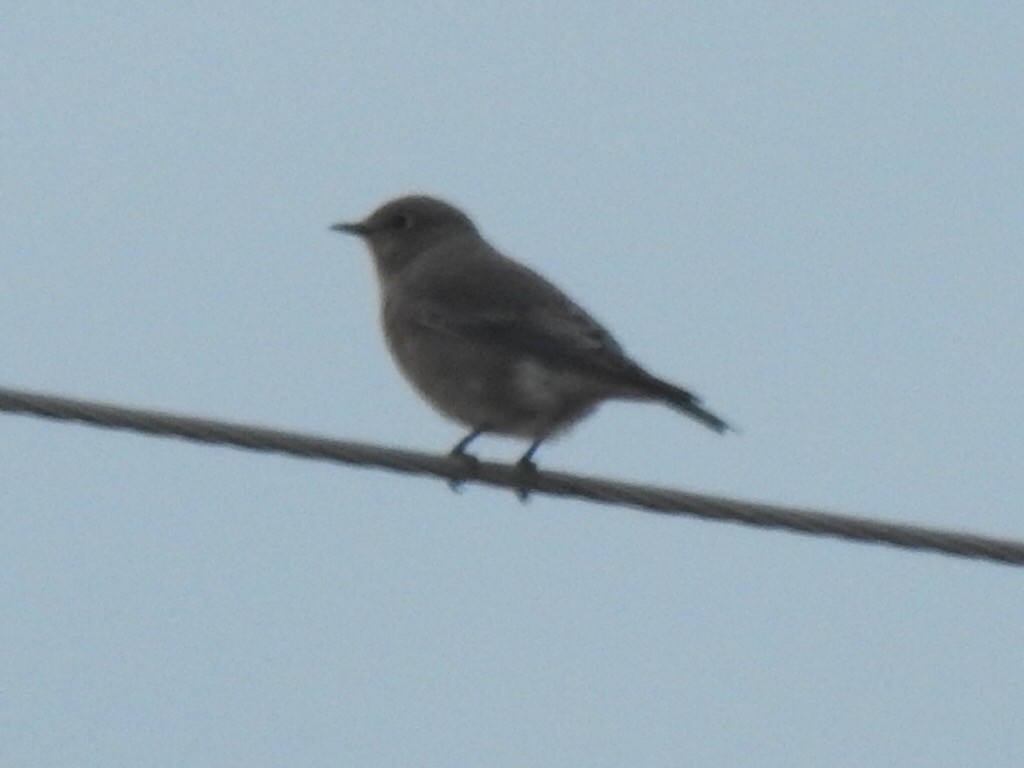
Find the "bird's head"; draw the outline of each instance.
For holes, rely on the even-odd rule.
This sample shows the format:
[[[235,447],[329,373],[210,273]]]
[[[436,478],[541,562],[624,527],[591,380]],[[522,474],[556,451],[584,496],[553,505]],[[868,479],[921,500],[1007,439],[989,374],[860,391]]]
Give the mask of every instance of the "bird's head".
[[[331,230],[359,236],[367,243],[382,278],[395,274],[439,242],[466,234],[477,235],[476,227],[466,214],[448,203],[428,196],[414,195],[397,198],[385,203],[363,220],[349,223],[338,223],[331,226]]]

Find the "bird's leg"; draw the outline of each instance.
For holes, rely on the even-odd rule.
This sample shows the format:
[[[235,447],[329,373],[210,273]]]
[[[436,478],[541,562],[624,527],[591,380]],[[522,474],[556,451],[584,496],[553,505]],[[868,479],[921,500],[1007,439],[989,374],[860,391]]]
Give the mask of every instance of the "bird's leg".
[[[462,456],[471,459],[475,458],[465,453],[470,443],[482,434],[487,431],[483,426],[472,430],[455,445],[450,452],[450,456]]]
[[[487,431],[484,427],[474,429],[459,441],[452,449],[449,454],[452,458],[457,458],[463,462],[468,468],[475,468],[479,462],[476,457],[465,452],[470,443],[482,434]],[[460,491],[465,479],[451,479],[448,486],[454,491]]]
[[[534,441],[516,463],[517,468],[523,476],[525,480],[529,481],[537,472],[537,468],[532,459],[533,455],[548,436],[544,435]],[[528,501],[531,488],[525,482],[517,491],[519,497],[522,502]]]
[[[533,455],[544,441],[547,437],[541,437],[533,442],[517,462],[517,467],[524,471],[536,471],[536,466],[532,459]]]

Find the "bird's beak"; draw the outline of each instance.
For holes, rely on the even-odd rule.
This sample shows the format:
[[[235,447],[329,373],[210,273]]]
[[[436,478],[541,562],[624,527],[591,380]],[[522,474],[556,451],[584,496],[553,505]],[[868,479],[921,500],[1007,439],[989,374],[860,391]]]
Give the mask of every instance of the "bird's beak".
[[[330,230],[338,232],[360,236],[368,235],[369,229],[363,222],[343,223],[334,224],[330,226]]]

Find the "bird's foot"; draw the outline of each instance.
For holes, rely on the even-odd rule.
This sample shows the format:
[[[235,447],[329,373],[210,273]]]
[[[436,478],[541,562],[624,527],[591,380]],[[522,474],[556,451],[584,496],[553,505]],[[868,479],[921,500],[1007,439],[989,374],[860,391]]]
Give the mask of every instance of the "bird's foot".
[[[465,468],[466,473],[475,475],[480,462],[477,457],[467,453],[461,446],[458,446],[449,453],[449,456],[461,462]],[[453,492],[460,492],[467,481],[466,477],[448,479],[448,485]]]
[[[524,503],[528,502],[532,487],[538,473],[537,465],[527,456],[525,456],[516,463],[516,467],[522,481],[516,491],[520,501]]]

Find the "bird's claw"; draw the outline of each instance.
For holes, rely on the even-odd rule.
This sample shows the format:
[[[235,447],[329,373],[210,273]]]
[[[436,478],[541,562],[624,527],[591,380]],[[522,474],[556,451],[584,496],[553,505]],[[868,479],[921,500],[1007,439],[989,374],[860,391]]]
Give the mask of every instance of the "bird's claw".
[[[522,457],[516,464],[517,469],[521,477],[524,482],[517,488],[517,495],[520,501],[524,503],[529,501],[530,494],[533,489],[531,481],[535,479],[538,472],[536,464],[528,457]]]
[[[475,474],[478,466],[480,462],[478,458],[457,448],[450,452],[450,457],[459,461],[464,465],[467,474]],[[460,493],[467,480],[466,476],[459,478],[451,478],[448,482],[449,488],[454,492]]]

